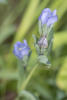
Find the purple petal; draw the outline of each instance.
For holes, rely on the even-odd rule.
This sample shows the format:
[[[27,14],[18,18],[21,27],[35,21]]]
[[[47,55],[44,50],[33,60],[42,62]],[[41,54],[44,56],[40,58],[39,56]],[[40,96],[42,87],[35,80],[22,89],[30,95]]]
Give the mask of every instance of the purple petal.
[[[45,8],[43,11],[43,12],[47,12],[51,13],[51,10],[49,8]]]
[[[25,49],[21,51],[21,55],[24,56],[29,54],[29,50],[30,49],[26,48]]]
[[[48,27],[53,24],[58,20],[58,17],[56,16],[52,16],[54,17],[50,17],[48,20],[47,25]]]
[[[23,39],[25,46],[27,46],[27,42],[28,41],[24,40]]]
[[[53,16],[57,16],[56,15],[57,10],[55,9],[52,13]]]
[[[43,12],[41,18],[42,24],[46,24],[48,17],[48,12],[45,12],[44,14]]]
[[[18,41],[17,43],[16,41],[16,45],[15,43],[14,48],[20,48],[24,47],[24,43],[22,43]]]
[[[18,46],[22,43],[18,41],[19,42],[16,42],[17,47]]]
[[[18,41],[18,43],[17,41],[14,45],[14,48],[16,48],[22,43]]]

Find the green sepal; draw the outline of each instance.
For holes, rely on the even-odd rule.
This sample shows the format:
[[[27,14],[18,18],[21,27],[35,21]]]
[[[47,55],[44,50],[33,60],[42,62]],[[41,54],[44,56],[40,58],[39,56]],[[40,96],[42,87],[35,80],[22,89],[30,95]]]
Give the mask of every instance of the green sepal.
[[[34,33],[32,36],[34,40],[35,45],[37,40],[37,39]]]
[[[39,33],[41,37],[42,34],[42,24],[40,19],[38,23],[39,29]]]
[[[47,36],[48,45],[48,49],[47,51],[48,57],[49,55],[52,50],[53,38],[53,32],[54,34],[53,29],[52,27],[51,29]]]
[[[49,34],[53,28],[53,25],[52,25],[48,28],[47,33]]]
[[[40,54],[40,49],[38,45],[36,43],[35,47],[38,54]]]
[[[48,44],[48,46],[51,41],[53,37],[53,32],[54,34],[53,29],[53,27],[50,32],[49,32],[47,36]]]
[[[48,31],[47,26],[45,23],[43,26],[43,35],[47,36],[45,35],[47,35],[47,29]]]

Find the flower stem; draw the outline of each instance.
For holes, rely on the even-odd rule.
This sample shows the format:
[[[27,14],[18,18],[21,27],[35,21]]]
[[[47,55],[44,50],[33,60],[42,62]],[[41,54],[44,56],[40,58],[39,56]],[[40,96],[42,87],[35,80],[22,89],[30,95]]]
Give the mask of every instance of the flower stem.
[[[31,78],[38,66],[38,64],[34,67],[33,67],[32,71],[30,73],[27,78],[23,83],[21,89],[24,90],[29,82]]]

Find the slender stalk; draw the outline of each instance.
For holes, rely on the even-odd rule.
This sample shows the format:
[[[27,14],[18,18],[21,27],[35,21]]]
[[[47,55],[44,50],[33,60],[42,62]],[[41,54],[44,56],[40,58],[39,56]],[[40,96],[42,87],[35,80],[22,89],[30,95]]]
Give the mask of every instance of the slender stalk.
[[[19,60],[18,63],[18,72],[19,76],[18,85],[18,95],[21,89],[21,85],[22,83],[25,79],[25,77],[24,66],[21,60]]]
[[[38,64],[36,64],[35,68],[34,66],[32,70],[25,81],[24,81],[22,85],[21,90],[24,90],[29,82],[31,78],[36,70],[38,66]]]

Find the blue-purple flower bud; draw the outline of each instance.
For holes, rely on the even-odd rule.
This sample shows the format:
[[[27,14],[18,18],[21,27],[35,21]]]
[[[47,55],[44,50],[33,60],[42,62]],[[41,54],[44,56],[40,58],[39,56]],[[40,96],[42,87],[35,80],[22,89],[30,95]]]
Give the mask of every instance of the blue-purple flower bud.
[[[45,8],[42,12],[40,16],[39,15],[39,20],[41,20],[43,26],[45,23],[47,26],[48,27],[55,23],[58,19],[57,15],[56,14],[56,8],[52,13],[51,10],[49,8]]]
[[[42,48],[47,48],[48,46],[48,42],[45,36],[43,36],[43,38],[42,36],[38,42],[39,47]]]

